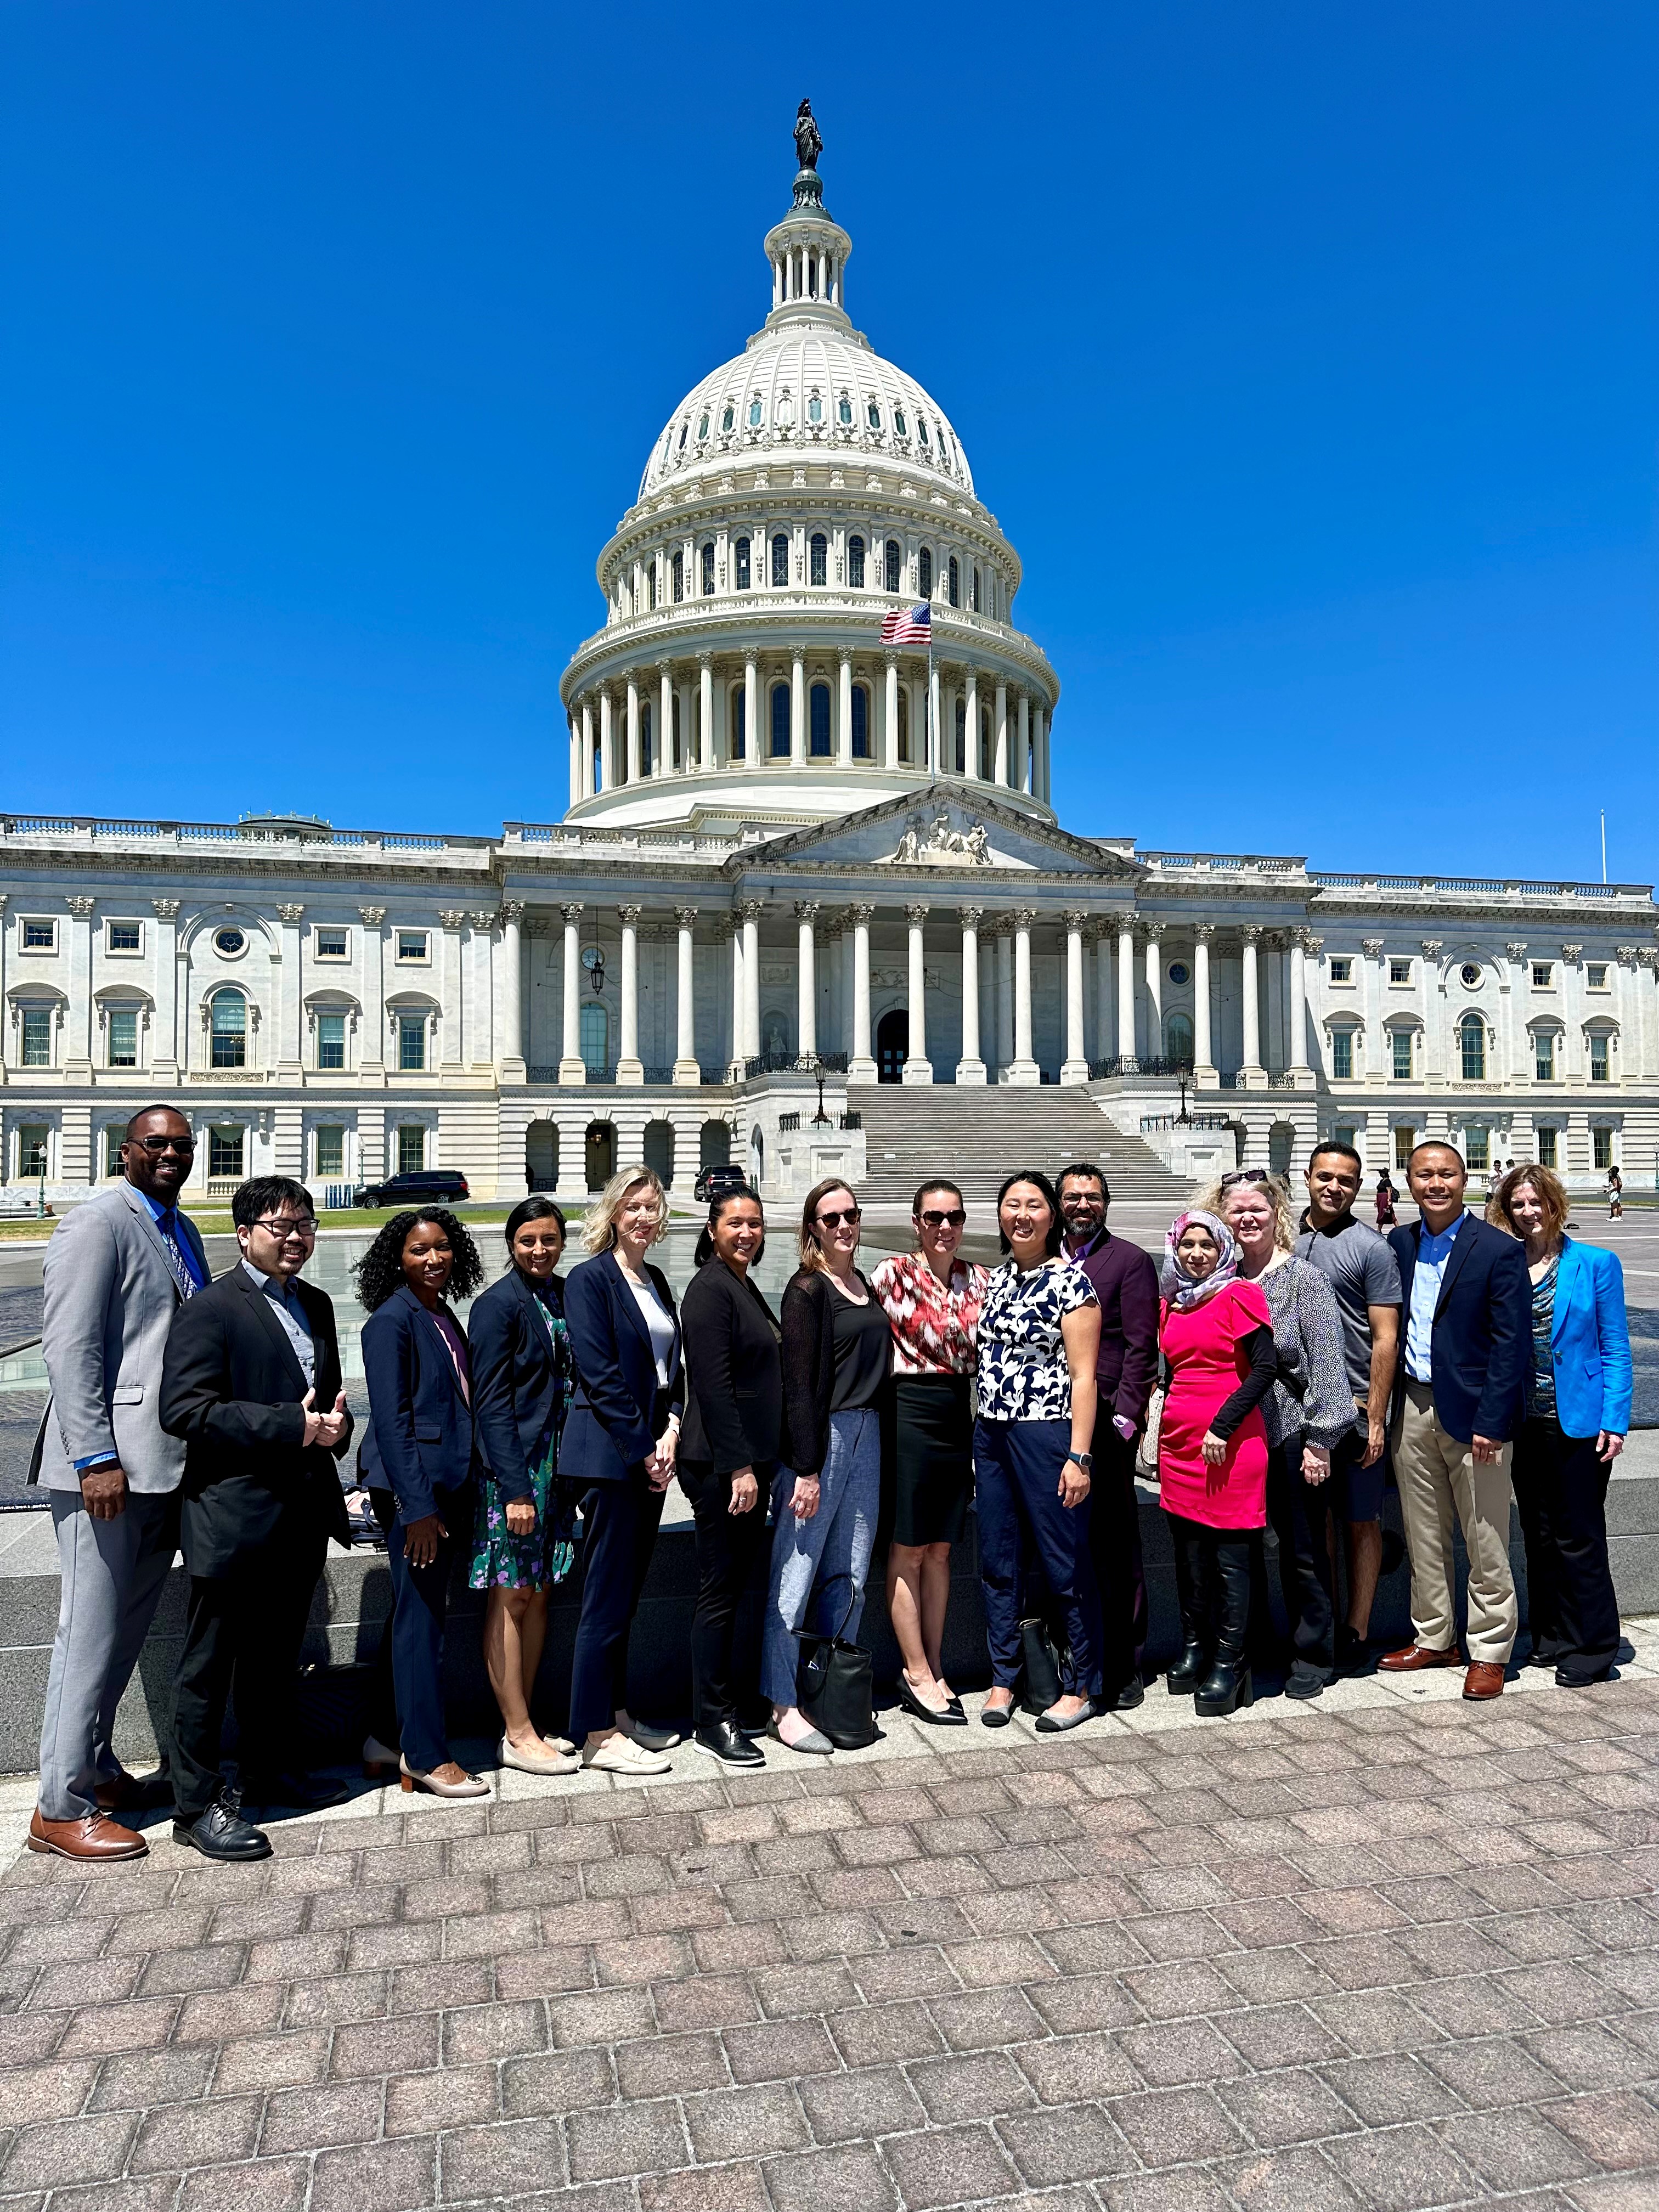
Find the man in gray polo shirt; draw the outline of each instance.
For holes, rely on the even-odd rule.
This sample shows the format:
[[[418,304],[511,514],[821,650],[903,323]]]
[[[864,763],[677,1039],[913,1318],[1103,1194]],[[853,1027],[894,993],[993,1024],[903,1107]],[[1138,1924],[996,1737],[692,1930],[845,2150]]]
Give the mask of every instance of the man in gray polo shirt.
[[[1356,1426],[1331,1455],[1332,1504],[1346,1527],[1349,1601],[1347,1621],[1337,1627],[1337,1671],[1351,1671],[1363,1661],[1382,1559],[1381,1515],[1385,1479],[1387,1420],[1398,1352],[1402,1292],[1398,1262],[1387,1241],[1352,1215],[1364,1172],[1358,1151],[1334,1141],[1316,1146],[1304,1176],[1310,1201],[1294,1250],[1330,1279],[1341,1311],[1346,1361],[1357,1408]]]

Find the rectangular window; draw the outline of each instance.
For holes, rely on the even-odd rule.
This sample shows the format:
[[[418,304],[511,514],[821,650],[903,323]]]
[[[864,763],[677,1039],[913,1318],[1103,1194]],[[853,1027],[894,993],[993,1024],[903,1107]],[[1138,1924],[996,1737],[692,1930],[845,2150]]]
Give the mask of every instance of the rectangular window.
[[[1412,980],[1412,961],[1408,958],[1390,958],[1389,981],[1395,985],[1409,985]]]
[[[1534,961],[1531,964],[1531,978],[1533,988],[1544,989],[1551,988],[1553,984],[1553,963]],[[1540,1160],[1540,1164],[1547,1164]]]
[[[50,1131],[46,1124],[21,1124],[18,1131],[18,1172],[21,1178],[37,1178],[49,1172],[48,1158]]]
[[[826,684],[813,684],[809,694],[809,756],[813,758],[829,758],[831,753],[830,709],[830,692]]]
[[[1353,1033],[1346,1029],[1332,1031],[1332,1076],[1334,1079],[1350,1079],[1353,1073]]]
[[[1483,1127],[1466,1128],[1464,1147],[1466,1164],[1471,1171],[1484,1171],[1489,1167],[1489,1132]]]
[[[344,960],[348,954],[348,933],[345,927],[319,927],[315,933],[315,955],[319,959]]]
[[[111,1067],[136,1067],[137,1064],[138,1012],[134,1008],[116,1008],[111,1010],[107,1017],[108,1063]]]
[[[210,1128],[209,1171],[210,1178],[242,1178],[244,1174],[244,1128],[237,1127]]]
[[[246,1003],[240,992],[230,990],[219,992],[212,1001],[210,1012],[210,1065],[215,1068],[240,1068],[246,1065]]]
[[[731,738],[731,758],[735,761],[746,758],[746,689],[735,686],[732,693]]]
[[[862,685],[854,687],[852,696],[852,750],[854,759],[872,758],[869,732],[869,693]]]
[[[422,930],[399,930],[397,934],[397,960],[401,963],[424,963],[428,958],[428,933]]]
[[[735,548],[735,588],[740,591],[749,591],[751,582],[750,556],[750,540],[745,536],[737,539]]]
[[[1409,1030],[1396,1030],[1390,1032],[1391,1073],[1394,1080],[1410,1081],[1413,1073],[1413,1033]]]
[[[1352,962],[1350,957],[1332,957],[1329,963],[1330,981],[1334,983],[1346,983],[1352,981]]]
[[[590,1078],[603,1079],[608,1070],[608,1014],[604,1006],[590,1000],[581,1005],[579,1020],[579,1048],[585,1067]]]
[[[104,1133],[104,1174],[107,1178],[123,1175],[121,1148],[125,1139],[125,1125],[118,1122],[106,1125]]]
[[[51,951],[56,949],[56,921],[49,918],[24,918],[21,923],[21,946],[23,950]]]
[[[401,1072],[422,1072],[426,1066],[425,1045],[427,1025],[426,1016],[418,1014],[400,1014],[398,1019],[398,1066]]]
[[[21,1012],[21,1064],[24,1067],[49,1066],[52,1064],[53,1010],[48,1007],[25,1007]]]
[[[791,720],[791,697],[788,686],[780,683],[773,687],[771,709],[771,757],[787,759],[790,757]]]
[[[1610,1079],[1610,1037],[1605,1033],[1593,1033],[1589,1039],[1589,1076],[1592,1082],[1607,1083]]]
[[[788,583],[788,562],[789,543],[787,537],[781,532],[773,538],[771,574],[774,587],[786,587]]]
[[[1555,1032],[1548,1030],[1534,1031],[1535,1077],[1538,1081],[1547,1083],[1555,1080]]]
[[[343,1125],[319,1125],[315,1131],[315,1175],[319,1180],[343,1177],[344,1173],[345,1144],[345,1130]]]
[[[1607,987],[1607,967],[1606,963],[1591,963],[1587,965],[1587,985],[1590,990],[1605,990]]]
[[[1558,1130],[1554,1126],[1540,1126],[1535,1132],[1535,1146],[1538,1164],[1554,1170],[1558,1167]]]
[[[346,1065],[345,1048],[346,1016],[340,1012],[325,1012],[319,1015],[317,1034],[317,1066],[321,1071],[343,1070]]]
[[[112,953],[137,953],[142,950],[142,924],[137,921],[122,921],[110,920],[106,926],[106,950]]]
[[[1357,1149],[1356,1137],[1357,1133],[1353,1125],[1337,1124],[1334,1128],[1332,1133],[1333,1141],[1337,1145]]]
[[[1593,1165],[1596,1170],[1604,1171],[1613,1165],[1613,1129],[1607,1126],[1595,1126],[1592,1127]]]
[[[1403,1170],[1408,1167],[1411,1154],[1416,1142],[1416,1131],[1413,1126],[1395,1126],[1394,1133],[1395,1167]]]
[[[397,1134],[398,1173],[403,1174],[421,1172],[424,1170],[426,1131],[422,1125],[398,1125]]]

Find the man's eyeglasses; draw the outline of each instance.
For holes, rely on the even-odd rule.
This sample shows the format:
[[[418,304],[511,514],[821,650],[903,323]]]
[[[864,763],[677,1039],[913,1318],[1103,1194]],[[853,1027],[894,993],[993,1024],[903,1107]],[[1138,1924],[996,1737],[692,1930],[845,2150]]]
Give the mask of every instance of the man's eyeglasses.
[[[154,1158],[171,1151],[185,1157],[192,1156],[195,1149],[193,1136],[177,1137],[167,1135],[143,1137],[129,1140]]]
[[[925,1210],[919,1218],[923,1225],[935,1231],[945,1226],[961,1227],[966,1223],[965,1209],[957,1208],[947,1211]]]
[[[820,1212],[817,1218],[817,1224],[820,1229],[832,1230],[843,1224],[854,1225],[861,1219],[861,1208],[854,1205],[848,1208],[830,1212]]]
[[[260,1219],[250,1225],[259,1227],[276,1238],[284,1241],[291,1236],[308,1240],[315,1237],[318,1225],[314,1218],[301,1218]]]
[[[1271,1171],[1258,1166],[1229,1172],[1221,1177],[1218,1187],[1223,1191],[1239,1184],[1266,1183],[1271,1180]]]

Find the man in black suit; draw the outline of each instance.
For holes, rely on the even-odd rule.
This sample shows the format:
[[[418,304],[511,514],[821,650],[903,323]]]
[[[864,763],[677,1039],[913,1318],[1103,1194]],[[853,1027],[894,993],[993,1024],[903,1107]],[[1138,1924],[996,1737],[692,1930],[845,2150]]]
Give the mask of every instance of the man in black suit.
[[[1509,1551],[1511,1495],[1510,1457],[1532,1355],[1530,1283],[1521,1243],[1476,1218],[1465,1208],[1466,1164],[1451,1145],[1431,1140],[1414,1148],[1407,1177],[1421,1217],[1416,1226],[1395,1228],[1389,1239],[1401,1266],[1403,1303],[1402,1350],[1393,1413],[1393,1455],[1412,1572],[1413,1643],[1379,1662],[1385,1671],[1405,1672],[1460,1663],[1455,1635],[1452,1528],[1455,1510],[1468,1555],[1467,1698],[1491,1698],[1501,1693],[1519,1618]]]
[[[311,1194],[297,1182],[273,1176],[242,1183],[231,1200],[241,1261],[180,1310],[163,1355],[161,1426],[186,1442],[180,1537],[191,1586],[185,1643],[178,1668],[172,1761],[177,1798],[173,1838],[216,1860],[248,1860],[270,1856],[269,1838],[240,1813],[241,1802],[313,1808],[343,1800],[343,1787],[293,1772],[295,1686],[301,1639],[331,1533],[345,1542],[348,1525],[336,1464],[350,1436],[331,1300],[297,1278],[313,1249],[316,1225]],[[226,1698],[233,1693],[238,1718],[240,1788],[226,1788],[219,1765]]]

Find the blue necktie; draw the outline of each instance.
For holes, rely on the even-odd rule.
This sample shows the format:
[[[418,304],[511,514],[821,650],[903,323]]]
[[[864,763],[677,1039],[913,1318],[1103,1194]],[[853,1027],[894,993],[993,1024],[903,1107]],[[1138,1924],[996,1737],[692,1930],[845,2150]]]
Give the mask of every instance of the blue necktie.
[[[199,1287],[191,1269],[185,1261],[177,1237],[176,1211],[170,1209],[156,1217],[156,1224],[167,1249],[171,1267],[183,1297],[187,1300],[195,1295]]]

